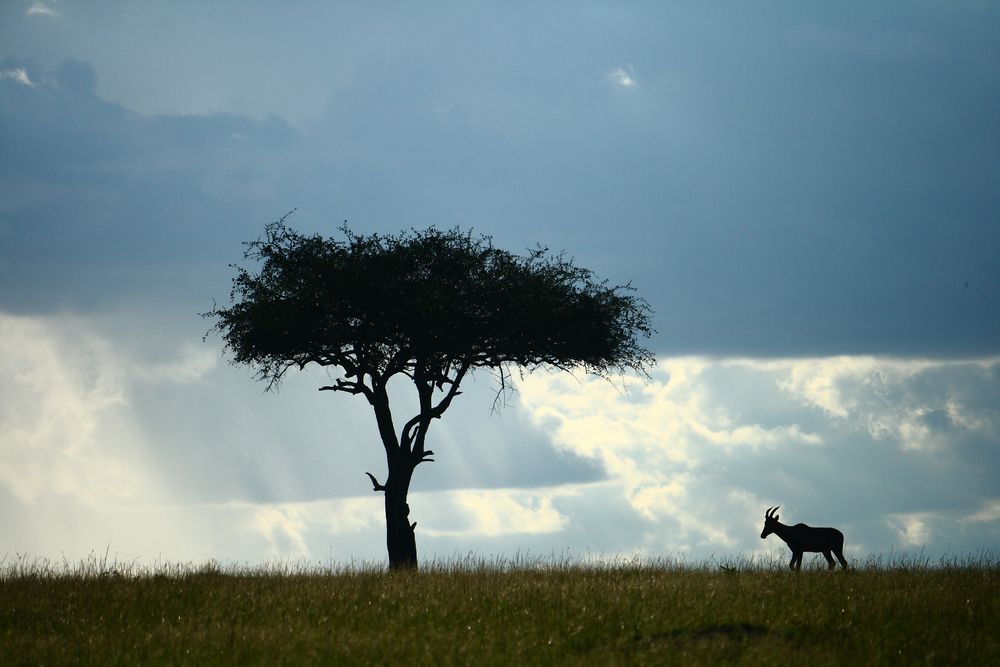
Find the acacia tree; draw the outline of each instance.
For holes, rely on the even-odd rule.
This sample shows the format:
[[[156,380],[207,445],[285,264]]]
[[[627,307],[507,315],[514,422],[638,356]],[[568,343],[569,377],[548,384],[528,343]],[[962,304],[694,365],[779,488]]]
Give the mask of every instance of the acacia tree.
[[[654,358],[638,341],[651,335],[650,309],[629,285],[610,286],[562,255],[552,255],[542,247],[521,256],[493,247],[491,239],[458,230],[414,230],[394,235],[357,235],[344,224],[342,240],[301,234],[285,226],[286,217],[267,226],[264,237],[248,244],[243,259],[255,261],[257,270],[237,266],[228,308],[215,307],[210,313],[234,364],[249,365],[271,390],[288,371],[312,364],[339,369],[339,378],[319,390],[360,395],[372,406],[388,467],[384,485],[368,472],[375,491],[384,493],[389,567],[417,567],[417,551],[406,495],[416,466],[434,459],[426,440],[431,423],[442,416],[455,399],[464,378],[476,369],[487,369],[499,379],[499,393],[508,387],[511,369],[529,370],[542,366],[582,370],[606,377],[632,369],[645,374]],[[405,376],[415,388],[419,407],[398,429],[391,409],[388,382]]]

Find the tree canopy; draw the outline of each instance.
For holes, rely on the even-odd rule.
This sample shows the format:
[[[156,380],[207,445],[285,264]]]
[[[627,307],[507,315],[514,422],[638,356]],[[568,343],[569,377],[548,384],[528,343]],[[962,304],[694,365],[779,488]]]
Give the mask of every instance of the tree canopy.
[[[399,373],[411,375],[418,366],[438,380],[460,369],[553,366],[563,369],[578,368],[603,376],[628,370],[643,372],[652,364],[652,354],[641,346],[639,339],[651,335],[650,307],[627,286],[610,286],[562,255],[552,255],[541,246],[521,256],[493,247],[491,239],[458,230],[413,230],[395,235],[358,235],[343,226],[344,240],[301,234],[287,227],[283,219],[268,226],[264,237],[249,243],[244,257],[262,263],[258,274],[239,266],[228,308],[216,308],[217,326],[236,363],[251,365],[271,387],[291,368],[314,364],[342,367],[348,377],[360,381],[366,376],[386,378]],[[357,389],[345,382],[343,390]]]

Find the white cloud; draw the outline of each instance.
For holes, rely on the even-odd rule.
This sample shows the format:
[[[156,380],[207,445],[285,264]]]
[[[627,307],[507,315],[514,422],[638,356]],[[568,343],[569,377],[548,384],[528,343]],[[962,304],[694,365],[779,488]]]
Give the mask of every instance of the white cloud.
[[[984,503],[979,510],[972,514],[959,520],[964,523],[973,523],[1000,522],[1000,499],[991,499]]]
[[[267,539],[270,549],[269,555],[282,558],[308,558],[310,554],[303,534],[306,526],[300,511],[293,507],[289,508],[283,508],[271,506],[264,506],[254,512],[254,520],[255,528]]]
[[[562,488],[557,490],[537,491],[498,489],[478,491],[459,491],[436,494],[438,503],[442,500],[452,505],[461,517],[462,527],[455,529],[430,527],[423,530],[427,535],[435,537],[448,536],[477,536],[494,537],[508,535],[550,533],[555,533],[564,529],[569,520],[553,506],[556,498],[574,495],[579,493],[571,488]]]
[[[138,384],[189,383],[200,379],[218,364],[215,351],[192,346],[181,348],[178,358],[163,363],[132,360],[85,321],[70,317],[25,317],[0,313],[0,402],[0,486],[6,486],[14,496],[28,503],[51,494],[71,497],[88,503],[119,502],[123,499],[149,501],[153,483],[145,466],[147,441],[137,429],[131,411],[130,394]]]
[[[922,547],[928,544],[932,537],[931,523],[932,515],[925,513],[914,513],[910,514],[896,515],[889,518],[887,522],[890,528],[896,532],[899,544],[903,547]]]
[[[673,548],[727,548],[750,543],[764,507],[780,502],[787,507],[794,522],[823,523],[835,520],[838,502],[863,505],[862,497],[884,504],[895,494],[915,509],[926,504],[926,492],[916,480],[900,479],[898,484],[886,488],[884,479],[906,474],[902,465],[911,460],[919,474],[938,476],[934,485],[971,484],[946,477],[971,465],[996,466],[987,449],[962,444],[995,442],[999,407],[979,398],[996,392],[997,359],[956,362],[863,357],[840,357],[819,359],[753,360],[662,359],[649,382],[626,378],[624,391],[603,380],[537,372],[519,384],[521,401],[557,446],[600,462],[636,514],[644,520],[674,529],[663,543]],[[882,514],[894,537],[864,534],[870,543],[912,546],[933,538],[927,515],[895,512]],[[987,459],[975,465],[961,459],[975,450]],[[859,508],[858,522],[880,508]],[[848,538],[858,545],[864,535],[857,531]]]
[[[31,80],[25,68],[21,67],[0,71],[0,79],[10,79],[27,86],[34,87],[35,85]]]
[[[136,379],[152,383],[165,383],[186,384],[202,380],[205,376],[219,365],[219,355],[217,351],[205,345],[199,345],[191,343],[182,346],[176,359],[165,362],[146,362],[138,361],[132,365],[131,375]]]
[[[133,480],[126,461],[103,448],[98,435],[116,426],[108,423],[125,404],[121,373],[106,342],[88,333],[69,319],[54,323],[39,319],[0,314],[0,376],[5,380],[0,386],[0,482],[21,500],[30,502],[45,494],[60,494],[93,500],[109,495],[127,495],[133,491]]]
[[[746,447],[752,449],[796,442],[815,444],[819,438],[793,423],[774,427],[741,423],[727,411],[711,406],[702,375],[712,364],[705,360],[689,358],[661,361],[650,382],[626,380],[624,391],[600,379],[574,377],[559,373],[530,375],[518,386],[523,401],[541,426],[549,430],[556,445],[581,455],[599,460],[612,478],[618,481],[629,505],[646,521],[678,524],[681,534],[672,536],[675,546],[710,543],[731,547],[735,542],[728,533],[725,522],[707,521],[697,489],[703,480],[696,470],[705,456],[700,450],[707,447],[724,451]]]
[[[626,89],[634,88],[638,85],[635,78],[634,69],[630,64],[625,66],[616,68],[609,74],[610,80],[618,87]]]
[[[53,7],[45,3],[38,1],[36,1],[28,7],[25,13],[26,16],[34,16],[57,17],[61,15],[61,13]]]
[[[419,479],[410,497],[421,553],[446,558],[455,553],[534,550],[539,552],[642,553],[699,559],[723,552],[760,555],[785,551],[779,541],[759,541],[763,509],[780,502],[784,521],[839,526],[848,537],[848,549],[933,546],[936,541],[987,547],[1000,513],[995,486],[996,404],[998,361],[948,362],[845,357],[829,359],[756,360],[662,359],[648,382],[627,377],[622,388],[601,380],[540,371],[521,380],[516,411],[524,411],[557,448],[596,461],[608,476],[602,482],[553,486],[420,492]],[[128,556],[256,561],[266,558],[384,559],[383,499],[357,482],[357,497],[285,502],[303,482],[285,460],[298,456],[337,456],[337,451],[294,444],[324,437],[322,418],[307,430],[296,431],[286,423],[259,422],[222,401],[190,416],[196,426],[172,427],[170,416],[191,408],[177,397],[210,402],[218,358],[210,347],[184,347],[156,362],[143,357],[142,347],[161,355],[159,340],[136,346],[116,345],[83,320],[61,317],[0,317],[0,503],[5,503],[0,551],[81,554],[109,543]],[[191,484],[191,466],[229,465],[234,469],[203,474]],[[226,478],[231,491],[205,496],[201,487]],[[374,450],[356,461],[359,471],[381,459]],[[505,455],[502,438],[491,445],[491,456]],[[238,435],[264,429],[258,441]],[[517,450],[522,467],[532,450]],[[984,471],[979,481],[968,476],[970,470]],[[222,500],[197,504],[202,496]],[[311,403],[302,416],[316,414]],[[289,445],[274,451],[275,440]]]
[[[611,475],[623,481],[636,509],[651,519],[671,505],[664,498],[681,499],[692,482],[690,471],[705,458],[705,447],[714,447],[725,453],[736,448],[761,449],[795,444],[819,445],[822,437],[804,430],[798,423],[769,425],[743,422],[712,397],[702,375],[713,365],[706,360],[685,358],[661,361],[649,383],[634,379],[627,380],[624,391],[596,378],[579,379],[560,373],[539,373],[527,377],[518,387],[524,402],[540,425],[550,430],[557,445],[582,456],[599,460]]]
[[[976,361],[935,361],[915,359],[883,359],[871,357],[836,357],[832,358],[797,360],[778,384],[791,397],[820,408],[829,415],[855,428],[864,430],[875,440],[897,439],[903,450],[926,450],[946,444],[946,440],[937,436],[932,427],[934,415],[941,415],[953,430],[985,434],[991,433],[995,427],[990,414],[965,404],[950,394],[946,385],[935,395],[926,391],[914,392],[910,387],[926,382],[926,377],[953,372],[987,373],[1000,362],[995,359]]]
[[[289,559],[313,559],[322,555],[319,545],[327,545],[346,536],[363,536],[370,539],[384,530],[384,515],[381,495],[371,497],[284,503],[229,503],[219,506],[209,506],[208,511],[225,512],[235,512],[241,519],[236,525],[243,525],[251,536],[262,536],[266,542],[265,555],[270,558]]]

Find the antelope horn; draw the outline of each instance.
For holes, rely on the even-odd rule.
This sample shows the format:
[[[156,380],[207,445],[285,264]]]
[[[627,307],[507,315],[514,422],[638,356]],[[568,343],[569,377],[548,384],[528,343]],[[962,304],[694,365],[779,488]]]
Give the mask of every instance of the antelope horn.
[[[772,517],[775,515],[780,506],[775,506],[774,510],[772,512]]]
[[[770,514],[771,512],[774,508],[772,507],[765,511],[765,518],[770,518]]]

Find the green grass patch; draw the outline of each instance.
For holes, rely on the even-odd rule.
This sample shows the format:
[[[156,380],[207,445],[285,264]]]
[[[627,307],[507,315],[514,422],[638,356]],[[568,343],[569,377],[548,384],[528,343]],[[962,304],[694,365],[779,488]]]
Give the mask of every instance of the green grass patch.
[[[1000,564],[993,556],[942,563],[873,560],[847,572],[806,569],[796,575],[777,563],[729,562],[691,566],[660,562],[618,561],[594,564],[524,559],[488,562],[473,559],[427,565],[419,572],[388,573],[375,566],[329,567],[283,564],[261,567],[110,564],[96,559],[75,566],[17,559],[0,564],[0,661],[4,664],[463,664],[510,665],[517,664],[632,665],[745,663],[750,664],[1000,664]]]

